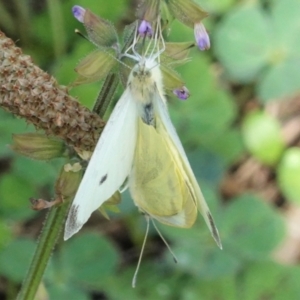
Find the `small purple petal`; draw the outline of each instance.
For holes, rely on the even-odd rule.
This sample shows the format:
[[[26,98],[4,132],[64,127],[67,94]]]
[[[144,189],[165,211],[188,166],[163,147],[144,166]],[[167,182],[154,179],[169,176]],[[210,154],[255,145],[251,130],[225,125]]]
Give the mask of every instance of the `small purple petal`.
[[[148,21],[144,20],[143,19],[139,26],[138,31],[140,36],[152,36],[153,32],[151,25]]]
[[[178,98],[182,100],[186,100],[190,95],[189,91],[184,85],[183,87],[173,90],[173,94],[177,96]]]
[[[210,47],[210,39],[208,34],[203,24],[200,22],[201,23],[196,23],[194,26],[194,31],[196,42],[198,47],[201,51],[208,50]]]
[[[84,22],[84,18],[85,12],[86,11],[83,7],[76,5],[74,7],[73,5],[72,11],[73,15],[78,21],[82,23]]]

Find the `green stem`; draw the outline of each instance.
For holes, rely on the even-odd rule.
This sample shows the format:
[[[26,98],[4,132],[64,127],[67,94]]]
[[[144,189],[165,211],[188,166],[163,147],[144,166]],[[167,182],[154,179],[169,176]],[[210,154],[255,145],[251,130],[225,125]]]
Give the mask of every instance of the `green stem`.
[[[112,99],[114,95],[118,85],[119,80],[117,74],[113,73],[110,73],[106,78],[103,85],[101,90],[98,96],[95,104],[93,108],[93,111],[98,114],[102,119],[104,115],[108,107],[108,106]]]
[[[28,46],[30,45],[32,26],[31,28],[30,9],[28,3],[28,1],[22,1],[14,0],[12,5],[15,7],[17,15],[18,22],[16,22],[16,26],[18,29],[18,33],[19,37],[23,44],[24,46],[24,44]]]
[[[16,300],[33,300],[43,276],[45,270],[55,245],[60,235],[63,224],[70,205],[72,201],[66,201],[58,207],[53,207],[48,214],[35,252],[27,275],[24,281],[20,292]]]
[[[67,41],[65,29],[64,24],[64,17],[62,11],[62,5],[60,0],[47,0],[47,3],[52,30],[53,43],[54,47],[55,57],[58,58],[64,54],[65,54],[67,45]]]
[[[118,86],[119,80],[119,76],[115,73],[110,73],[106,78],[103,85],[101,90],[98,96],[95,104],[93,108],[93,112],[97,113],[102,119],[108,107],[108,106],[112,99],[115,93]],[[135,31],[136,25],[132,26],[128,34],[127,40],[124,45],[121,52],[123,53],[129,46],[132,42],[134,37]]]

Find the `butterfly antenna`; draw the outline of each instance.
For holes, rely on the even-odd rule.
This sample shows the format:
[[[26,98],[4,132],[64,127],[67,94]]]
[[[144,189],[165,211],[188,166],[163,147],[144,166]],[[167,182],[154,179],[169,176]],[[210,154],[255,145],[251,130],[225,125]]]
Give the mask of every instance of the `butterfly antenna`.
[[[159,55],[163,53],[164,52],[166,48],[164,39],[162,31],[161,25],[160,23],[160,27],[159,34],[160,34],[159,38],[162,42],[162,47],[159,51]]]
[[[147,225],[145,236],[143,242],[142,247],[139,258],[137,266],[132,280],[132,287],[135,288],[136,284],[137,276],[140,266],[144,250],[149,231],[149,216],[146,215]]]
[[[158,39],[160,36],[161,27],[160,24],[160,19],[158,16],[156,23],[154,37],[151,38],[151,43],[149,43],[147,50],[147,54],[150,49],[150,46],[152,46],[151,52],[149,56],[150,57],[152,58],[154,56],[154,52],[158,49],[156,49],[158,44]],[[157,58],[157,54],[156,54],[154,58],[155,59]],[[153,47],[152,45],[153,43]]]
[[[154,65],[153,68],[158,67],[156,66],[160,65],[160,56],[165,50],[165,44],[162,32],[161,23],[159,19],[157,22],[156,36],[155,38],[156,42],[151,54],[151,56],[153,55],[155,60],[156,58],[157,60],[157,64]],[[157,51],[154,56],[154,49],[157,48]],[[160,40],[161,42],[162,47],[163,48],[159,49],[160,45]]]
[[[153,225],[160,237],[168,249],[172,256],[175,263],[179,262],[178,261],[177,257],[176,256],[167,242],[162,235],[155,223],[153,219],[151,219]]]
[[[122,57],[124,56],[132,59],[136,61],[140,61],[141,60],[141,56],[140,55],[136,50],[135,48],[137,44],[139,39],[139,35],[137,33],[138,28],[138,24],[137,22],[135,29],[134,37],[132,42],[130,46],[126,49],[122,55]],[[134,54],[129,54],[130,49],[133,53]]]

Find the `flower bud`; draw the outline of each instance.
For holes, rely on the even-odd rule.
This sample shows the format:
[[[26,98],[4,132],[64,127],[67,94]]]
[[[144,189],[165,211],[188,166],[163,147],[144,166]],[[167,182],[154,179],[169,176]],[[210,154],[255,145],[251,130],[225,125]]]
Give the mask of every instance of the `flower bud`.
[[[160,0],[143,0],[139,6],[137,10],[136,15],[138,19],[148,21],[146,22],[151,22],[156,21],[159,15],[160,7]]]
[[[84,16],[86,11],[83,7],[76,5],[72,7],[73,16],[80,22],[83,23],[84,21]]]
[[[181,86],[183,87],[173,90],[173,94],[177,96],[179,99],[184,100],[185,100],[190,96],[189,91],[185,86]]]
[[[201,51],[208,50],[210,47],[210,39],[208,34],[202,22],[198,22],[200,23],[195,23],[194,29],[194,33],[196,41],[198,47]]]
[[[168,7],[170,11],[174,16],[174,17],[184,24],[192,28],[193,28],[195,23],[198,23],[206,17],[208,16],[208,13],[203,10],[200,6],[193,1],[191,0],[168,0]]]
[[[18,153],[33,159],[40,160],[48,160],[59,157],[62,157],[66,155],[66,144],[61,140],[53,137],[49,137],[44,134],[34,133],[27,133],[23,134],[13,134],[13,143],[11,147],[14,151]]]
[[[86,10],[79,6],[75,6],[75,9],[73,6],[73,14],[77,20],[83,23],[87,32],[89,40],[97,46],[100,47],[108,47],[108,48],[112,47],[114,48],[118,42],[118,37],[115,28],[109,21],[105,20],[94,14],[90,10],[86,9]]]
[[[153,30],[151,25],[148,21],[144,20],[143,19],[138,28],[138,32],[140,36],[144,37],[145,36],[149,36],[150,38],[153,34]]]
[[[177,72],[172,69],[165,66],[166,65],[161,65],[161,70],[163,77],[163,82],[165,89],[167,93],[172,95],[174,92],[174,90],[181,89],[184,85],[184,83],[180,76]]]
[[[66,164],[62,169],[59,177],[56,182],[55,189],[57,195],[63,199],[73,197],[75,194],[78,188],[81,181],[83,175],[83,171],[81,165],[77,163],[72,164]]]

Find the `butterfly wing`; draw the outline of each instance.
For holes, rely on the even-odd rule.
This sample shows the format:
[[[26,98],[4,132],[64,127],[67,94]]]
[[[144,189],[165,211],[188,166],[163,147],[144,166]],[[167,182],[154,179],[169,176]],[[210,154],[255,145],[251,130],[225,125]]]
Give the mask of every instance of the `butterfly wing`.
[[[186,197],[182,197],[182,186],[180,180],[180,175],[177,167],[170,153],[162,136],[159,135],[154,127],[145,123],[138,117],[138,134],[134,162],[130,179],[130,190],[136,205],[145,212],[150,215],[169,216],[176,214],[181,211]]]
[[[65,240],[69,238],[78,231],[88,219],[93,211],[97,209],[119,189],[129,174],[132,166],[133,159],[136,140],[137,128],[137,108],[129,89],[127,88],[114,109],[97,144],[84,175],[73,202],[66,222],[64,238]]]
[[[181,160],[185,171],[187,175],[191,188],[195,194],[196,204],[200,212],[203,216],[206,223],[210,231],[218,246],[222,248],[220,239],[217,228],[199,186],[192,170],[185,152],[180,140],[174,127],[170,119],[168,111],[167,112],[166,102],[159,92],[155,93],[154,99],[157,112],[162,123],[163,128],[165,129],[165,133],[170,139],[174,145],[174,151],[178,151]],[[173,154],[176,155],[176,153]]]

